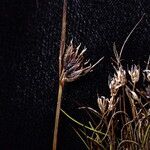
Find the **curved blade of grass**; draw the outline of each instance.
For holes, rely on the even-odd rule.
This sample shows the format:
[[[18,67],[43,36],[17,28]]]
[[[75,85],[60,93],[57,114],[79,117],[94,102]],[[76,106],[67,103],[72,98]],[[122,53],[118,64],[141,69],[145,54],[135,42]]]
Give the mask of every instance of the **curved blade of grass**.
[[[69,115],[63,110],[61,108],[61,110],[63,113],[64,114],[70,119],[77,124],[89,130],[100,134],[106,136],[105,133],[98,131],[87,126],[81,123],[75,119],[73,118]]]
[[[100,143],[94,139],[94,138],[87,135],[86,134],[85,132],[80,129],[81,132],[85,135],[87,139],[91,140],[94,144],[104,149],[105,150],[106,150],[104,146]]]
[[[93,130],[94,128],[91,122],[89,122],[90,125]],[[99,138],[100,139],[99,135],[97,134],[99,133],[95,133],[98,139]],[[93,136],[92,135],[92,137],[93,137]]]
[[[150,124],[147,128],[147,129],[142,142],[142,147],[145,145],[146,141],[147,138],[150,133],[149,130],[150,132]]]
[[[117,150],[119,150],[119,149],[123,144],[127,143],[131,143],[137,145],[140,149],[140,145],[136,142],[131,140],[124,140],[121,142],[120,143],[117,148]]]
[[[73,129],[81,140],[84,144],[88,150],[90,150],[90,148],[86,143],[85,141],[80,134],[74,127]]]
[[[132,34],[136,28],[140,23],[145,15],[144,13],[143,15],[139,21],[137,23],[128,35],[125,40],[121,48],[119,56],[119,60],[120,60],[122,53],[123,50],[125,45]]]
[[[101,114],[94,109],[90,107],[80,107],[77,109],[86,109],[90,111],[98,117],[101,118]]]
[[[128,117],[127,113],[126,113],[122,111],[118,111],[114,113],[111,118],[108,125],[106,133],[103,139],[102,138],[102,142],[106,137],[108,133],[112,122],[116,115],[121,114],[123,114],[127,116]]]
[[[131,123],[132,123],[136,120],[134,119],[130,121],[129,121],[123,125],[123,126],[121,130],[121,138],[123,141],[123,133],[126,126],[130,125],[131,128]],[[130,130],[130,132],[131,132],[131,131]]]

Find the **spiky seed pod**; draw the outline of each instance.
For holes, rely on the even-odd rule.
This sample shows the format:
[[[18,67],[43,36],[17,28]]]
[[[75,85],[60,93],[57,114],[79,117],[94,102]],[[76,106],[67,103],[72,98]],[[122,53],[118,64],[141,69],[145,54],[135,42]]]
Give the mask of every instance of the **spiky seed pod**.
[[[128,70],[128,72],[131,78],[133,84],[134,82],[134,84],[137,83],[139,81],[140,73],[140,66],[139,65],[135,66],[137,65],[132,65],[131,70]]]
[[[84,59],[84,53],[85,53],[87,49],[85,47],[80,53],[79,51],[81,44],[77,47],[76,48],[73,46],[73,42],[71,41],[64,54],[63,60],[63,64],[61,76],[61,80],[63,80],[65,82],[70,82],[74,81],[80,77],[86,74],[91,71],[92,71],[92,70],[103,58],[103,57],[99,60],[93,65],[91,65],[90,60],[86,61]]]

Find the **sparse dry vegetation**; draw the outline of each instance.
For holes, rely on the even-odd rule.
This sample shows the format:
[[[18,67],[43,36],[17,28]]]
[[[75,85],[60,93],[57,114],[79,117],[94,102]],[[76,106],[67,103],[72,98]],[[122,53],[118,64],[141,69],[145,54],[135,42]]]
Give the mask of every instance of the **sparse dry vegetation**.
[[[89,64],[89,60],[84,60],[84,53],[86,52],[86,48],[80,51],[80,45],[75,48],[72,40],[67,48],[65,48],[65,41],[66,23],[64,23],[66,20],[66,13],[67,1],[65,0],[64,3],[64,8],[62,28],[62,33],[60,50],[59,61],[59,88],[57,104],[56,113],[54,133],[53,144],[53,150],[57,150],[57,139],[59,120],[60,111],[79,126],[79,128],[73,128],[76,133],[83,142],[88,150],[99,150],[103,149],[118,150],[124,149],[125,150],[148,150],[150,145],[150,56],[146,62],[145,68],[141,68],[139,64],[134,64],[129,67],[123,66],[121,57],[126,43],[135,29],[139,25],[142,20],[144,15],[142,17],[129,34],[125,40],[120,51],[117,50],[115,42],[113,46],[114,56],[115,56],[112,60],[112,66],[114,69],[114,73],[113,77],[109,78],[108,84],[110,93],[107,97],[103,96],[98,96],[97,101],[97,108],[86,107],[84,106],[80,109],[85,109],[93,114],[93,119],[89,118],[88,125],[84,125],[88,123],[82,123],[73,118],[63,110],[62,111],[61,106],[62,94],[65,83],[75,81],[75,80],[91,71],[103,58],[103,57],[99,60],[93,65]],[[96,118],[96,122],[93,123],[94,118]]]
[[[133,64],[130,68],[125,69],[123,68],[127,67],[122,65],[121,55],[124,47],[131,34],[135,29],[138,24],[139,24],[143,17],[142,17],[130,33],[123,44],[120,54],[117,50],[115,42],[113,48],[115,58],[112,61],[112,66],[114,69],[114,75],[109,79],[108,84],[110,90],[110,94],[108,97],[102,96],[98,96],[97,100],[98,110],[93,108],[87,107],[82,107],[82,109],[86,109],[94,114],[92,120],[89,119],[89,126],[82,124],[70,116],[63,110],[62,111],[65,115],[82,127],[77,129],[73,128],[77,134],[89,150],[99,150],[103,149],[118,150],[148,150],[150,145],[150,56],[143,70],[138,63],[138,65]],[[96,125],[92,121],[95,117],[99,119]],[[91,132],[86,132],[87,129]]]

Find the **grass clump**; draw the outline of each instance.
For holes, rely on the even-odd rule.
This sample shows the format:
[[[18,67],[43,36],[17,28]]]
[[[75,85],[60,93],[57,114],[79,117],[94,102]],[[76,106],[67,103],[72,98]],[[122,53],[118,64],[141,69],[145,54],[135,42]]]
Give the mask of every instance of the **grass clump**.
[[[90,107],[81,107],[82,109],[86,109],[94,114],[93,115],[92,121],[89,117],[89,125],[85,125],[76,120],[70,116],[63,110],[62,111],[65,115],[80,126],[78,129],[73,128],[76,133],[83,142],[87,149],[92,150],[110,149],[111,150],[149,150],[150,142],[150,56],[144,69],[141,68],[139,64],[138,65],[134,64],[129,68],[125,69],[125,66],[122,65],[122,61],[121,56],[125,45],[128,40],[133,32],[142,20],[144,15],[143,15],[139,22],[135,26],[129,34],[123,44],[119,53],[114,42],[113,49],[115,58],[112,61],[112,66],[114,69],[114,75],[109,79],[108,84],[110,92],[110,95],[107,97],[102,96],[98,96],[97,100],[98,110]],[[92,122],[96,116],[97,123]],[[143,82],[145,82],[146,86],[143,85]]]
[[[95,66],[104,58],[99,59],[94,65],[90,65],[90,60],[84,60],[84,53],[86,52],[86,48],[80,51],[80,45],[75,47],[72,39],[70,43],[66,49],[66,28],[67,6],[67,0],[64,0],[63,9],[62,26],[60,47],[59,60],[59,86],[57,103],[56,108],[55,121],[54,125],[53,146],[52,150],[57,150],[57,144],[58,146],[57,138],[58,134],[60,111],[64,114],[71,120],[81,127],[77,129],[73,128],[76,133],[83,142],[88,150],[99,150],[103,149],[118,150],[122,149],[129,150],[148,150],[150,143],[150,90],[150,56],[147,62],[146,67],[142,70],[139,64],[137,65],[133,64],[130,69],[125,69],[125,66],[122,65],[122,61],[121,56],[126,43],[130,37],[133,32],[142,20],[144,15],[134,27],[125,40],[120,51],[117,50],[115,43],[114,42],[113,49],[115,58],[112,61],[112,66],[114,69],[114,73],[113,77],[109,78],[108,84],[110,92],[110,95],[106,97],[102,96],[98,96],[97,100],[98,110],[94,109],[90,107],[81,107],[81,109],[86,109],[94,114],[92,120],[90,115],[88,126],[75,119],[68,114],[63,110],[61,108],[63,90],[67,82],[72,82],[92,71]],[[146,87],[143,86],[142,82],[138,82],[143,77],[143,81],[148,83]],[[140,89],[137,86],[137,84],[141,84]],[[96,122],[92,122],[96,116]]]

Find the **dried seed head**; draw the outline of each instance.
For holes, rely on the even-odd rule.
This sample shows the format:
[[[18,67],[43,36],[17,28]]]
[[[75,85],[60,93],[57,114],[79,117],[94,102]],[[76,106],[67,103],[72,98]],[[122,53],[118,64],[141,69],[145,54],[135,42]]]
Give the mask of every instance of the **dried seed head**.
[[[102,114],[104,114],[106,112],[108,104],[108,100],[109,102],[108,98],[106,98],[104,96],[98,97],[97,101],[98,105],[98,106]]]
[[[147,77],[145,77],[148,82],[150,82],[150,70],[145,70],[142,72],[146,74],[144,75]]]
[[[111,96],[116,96],[118,91],[118,88],[116,88],[117,82],[115,77],[113,77],[109,85]]]
[[[70,82],[74,81],[80,77],[86,74],[91,71],[92,71],[92,69],[104,58],[102,58],[99,60],[93,65],[92,65],[88,62],[91,60],[86,61],[84,60],[84,56],[83,56],[86,51],[86,48],[84,48],[80,53],[79,51],[81,43],[78,47],[75,48],[73,45],[73,42],[71,41],[69,46],[67,48],[64,54],[63,60],[63,64],[61,76],[61,80],[63,80],[65,82]]]
[[[109,105],[108,106],[108,110],[111,111],[113,110],[115,105],[114,104],[114,97],[111,97],[109,101],[108,100]]]
[[[145,77],[148,82],[150,82],[150,56],[149,56],[146,68],[143,72]]]
[[[98,97],[97,102],[100,110],[103,115],[108,109],[108,111],[112,111],[113,110],[115,105],[114,102],[114,97],[109,98],[111,99],[106,98],[103,96],[99,97],[101,98]]]
[[[120,86],[124,86],[126,82],[126,72],[121,66],[118,71],[117,70],[116,78],[118,85],[118,89]]]
[[[130,74],[131,79],[134,84],[139,81],[140,73],[140,66],[132,65],[131,70],[128,70],[129,76]]]
[[[111,96],[116,96],[117,93],[119,88],[122,86],[124,86],[126,83],[126,71],[121,68],[123,67],[119,67],[119,70],[116,70],[116,74],[114,74],[114,76],[111,81],[109,85],[110,90],[111,92]]]

